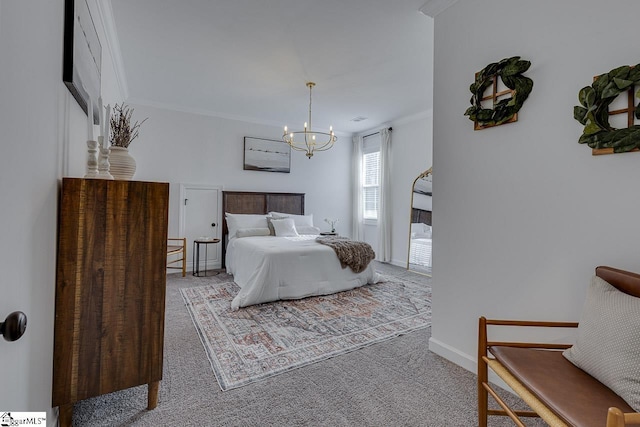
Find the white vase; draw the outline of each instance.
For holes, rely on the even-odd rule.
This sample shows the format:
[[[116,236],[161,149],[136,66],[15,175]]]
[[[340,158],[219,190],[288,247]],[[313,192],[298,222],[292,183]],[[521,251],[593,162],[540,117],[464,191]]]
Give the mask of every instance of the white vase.
[[[123,147],[111,146],[109,158],[110,167],[109,171],[115,180],[131,180],[135,174],[136,168],[136,163],[134,158],[129,154],[128,149]]]

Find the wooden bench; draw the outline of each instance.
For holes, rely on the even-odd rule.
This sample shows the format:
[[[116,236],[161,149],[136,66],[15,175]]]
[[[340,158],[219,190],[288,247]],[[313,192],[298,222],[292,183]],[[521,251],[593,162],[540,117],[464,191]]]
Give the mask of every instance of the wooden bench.
[[[478,366],[478,415],[480,427],[487,427],[489,415],[509,416],[517,426],[525,427],[520,417],[540,417],[550,426],[576,426],[621,427],[631,425],[640,425],[640,413],[635,412],[623,399],[590,375],[567,360],[562,354],[562,350],[569,348],[571,344],[490,341],[487,336],[488,326],[510,327],[577,328],[579,323],[569,322],[547,322],[487,319],[482,316],[479,321]],[[597,267],[596,275],[626,294],[640,298],[640,275],[608,267]],[[488,381],[489,367],[533,410],[523,411],[511,409]],[[502,409],[488,409],[488,395],[493,397]]]
[[[167,264],[166,268],[171,269],[182,269],[182,277],[185,277],[186,273],[186,238],[168,238],[167,251]],[[180,265],[173,265],[180,262]]]

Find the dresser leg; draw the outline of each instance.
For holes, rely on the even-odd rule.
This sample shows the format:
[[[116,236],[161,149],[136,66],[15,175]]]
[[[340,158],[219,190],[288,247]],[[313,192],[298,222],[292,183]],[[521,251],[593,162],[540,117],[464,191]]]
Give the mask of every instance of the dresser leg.
[[[72,427],[73,403],[62,405],[59,406],[59,413],[58,417],[59,423],[59,427]]]
[[[148,405],[147,409],[150,410],[157,408],[158,398],[159,386],[160,382],[159,381],[155,381],[148,384]]]

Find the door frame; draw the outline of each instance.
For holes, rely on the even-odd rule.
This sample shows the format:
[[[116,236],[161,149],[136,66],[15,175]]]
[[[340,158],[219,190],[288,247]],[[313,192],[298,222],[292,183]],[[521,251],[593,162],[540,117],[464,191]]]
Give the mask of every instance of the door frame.
[[[219,226],[215,227],[216,228],[214,237],[219,238],[222,221],[221,217],[222,201],[222,195],[223,187],[221,186],[205,184],[199,184],[179,183],[179,201],[180,205],[179,212],[179,236],[185,236],[185,232],[186,226],[185,221],[186,217],[185,212],[185,203],[186,193],[188,189],[203,190],[218,190],[218,195],[217,199],[218,207],[218,211],[217,213]],[[191,266],[190,271],[193,271],[192,258],[192,253],[187,264],[187,270],[190,264]],[[191,251],[190,247],[187,251]]]

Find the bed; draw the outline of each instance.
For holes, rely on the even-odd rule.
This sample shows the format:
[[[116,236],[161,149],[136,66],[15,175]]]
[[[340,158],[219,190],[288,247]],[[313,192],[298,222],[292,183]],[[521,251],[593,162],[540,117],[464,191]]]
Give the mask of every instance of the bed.
[[[429,225],[422,223],[411,223],[411,237],[409,259],[409,263],[421,266],[428,268],[432,268],[432,249],[431,228]]]
[[[432,264],[432,237],[431,220],[432,212],[422,209],[412,208],[412,218],[409,257],[409,264],[426,268],[431,270]]]
[[[296,299],[339,292],[374,283],[380,280],[371,263],[361,273],[354,273],[349,267],[343,269],[334,250],[315,241],[319,230],[312,227],[312,215],[304,214],[304,193],[279,193],[233,192],[223,191],[223,261],[228,273],[234,275],[234,282],[241,288],[231,304],[234,310],[251,305],[285,299]],[[300,234],[281,237],[268,234],[264,227],[268,227],[266,216],[271,212],[291,218]]]

